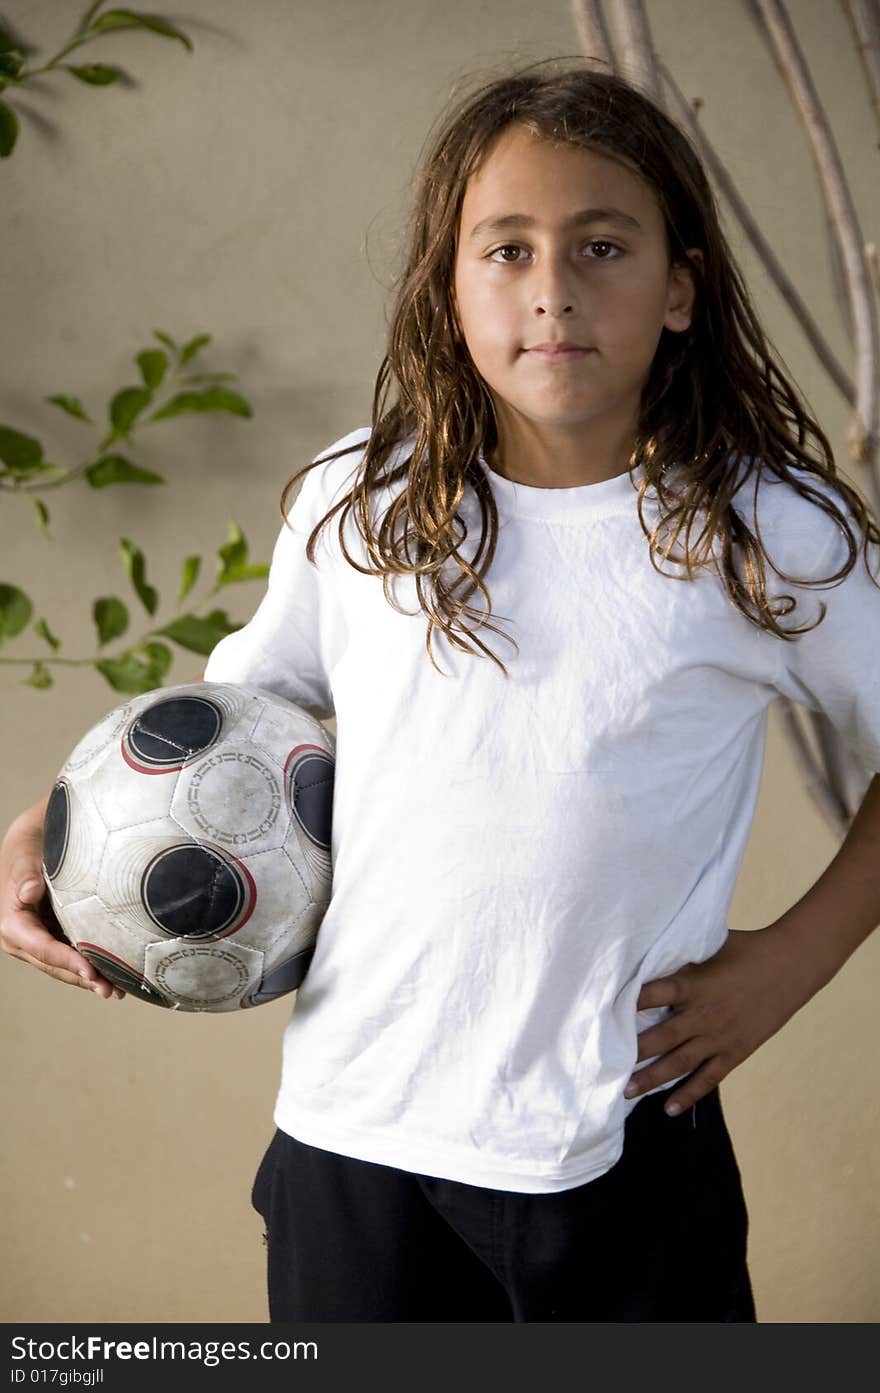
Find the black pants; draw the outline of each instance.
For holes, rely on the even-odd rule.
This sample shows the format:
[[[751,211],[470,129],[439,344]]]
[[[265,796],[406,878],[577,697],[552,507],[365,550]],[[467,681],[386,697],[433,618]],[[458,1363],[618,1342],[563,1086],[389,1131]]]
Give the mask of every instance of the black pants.
[[[503,1191],[410,1172],[312,1147],[276,1130],[253,1184],[252,1203],[266,1224],[269,1310],[271,1322],[691,1322],[754,1322],[756,1317],[746,1260],[748,1219],[738,1169],[717,1089],[675,1119],[663,1113],[666,1091],[642,1098],[627,1118],[623,1155],[608,1173],[579,1186],[553,1194]]]

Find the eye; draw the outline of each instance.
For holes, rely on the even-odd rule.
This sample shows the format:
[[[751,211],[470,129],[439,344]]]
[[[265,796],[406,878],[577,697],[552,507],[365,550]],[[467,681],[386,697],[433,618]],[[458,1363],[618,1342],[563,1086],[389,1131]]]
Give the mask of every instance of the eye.
[[[584,245],[591,248],[599,248],[603,249],[602,253],[588,258],[602,261],[618,259],[618,256],[623,254],[623,249],[606,239],[594,239]],[[511,251],[526,250],[518,244],[504,244],[488,254],[489,259],[494,260],[496,254]],[[514,265],[521,264],[517,261],[505,259],[494,264]],[[608,256],[609,251],[616,254],[613,256]]]

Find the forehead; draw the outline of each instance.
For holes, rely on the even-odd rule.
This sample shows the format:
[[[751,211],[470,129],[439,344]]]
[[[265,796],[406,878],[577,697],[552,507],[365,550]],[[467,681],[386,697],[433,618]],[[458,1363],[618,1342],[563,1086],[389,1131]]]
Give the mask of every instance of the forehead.
[[[487,216],[520,213],[533,216],[538,223],[589,205],[612,205],[632,214],[644,225],[664,221],[656,196],[649,182],[622,162],[600,150],[549,140],[520,125],[512,125],[502,131],[466,184],[461,213],[464,235],[468,234],[475,222]]]

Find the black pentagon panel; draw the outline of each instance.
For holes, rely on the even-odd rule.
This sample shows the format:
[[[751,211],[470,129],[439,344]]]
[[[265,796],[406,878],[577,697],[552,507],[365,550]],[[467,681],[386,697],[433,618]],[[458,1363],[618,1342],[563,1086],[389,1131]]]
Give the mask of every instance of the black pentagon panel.
[[[79,944],[78,949],[92,964],[101,975],[126,992],[144,1001],[168,1009],[173,1004],[132,968],[94,946]]]
[[[179,937],[198,938],[215,936],[240,923],[248,916],[248,888],[244,877],[235,864],[209,848],[194,844],[184,844],[166,849],[154,858],[143,875],[141,885],[142,902],[153,920],[166,932]]]
[[[328,755],[316,751],[309,753],[296,762],[292,771],[292,807],[297,818],[304,831],[319,845],[329,850],[331,845],[334,763],[333,759]]]
[[[222,711],[213,701],[201,696],[179,696],[158,701],[140,713],[128,729],[125,739],[131,753],[142,764],[157,768],[179,766],[181,762],[203,752],[217,740],[222,727]]]
[[[313,945],[279,965],[263,977],[258,987],[254,989],[242,1003],[243,1006],[257,1006],[278,998],[296,989],[301,985],[315,952]]]
[[[43,860],[46,875],[52,880],[61,869],[67,848],[70,819],[70,802],[67,784],[63,781],[58,781],[54,786],[48,801],[44,822],[43,839],[44,837]]]

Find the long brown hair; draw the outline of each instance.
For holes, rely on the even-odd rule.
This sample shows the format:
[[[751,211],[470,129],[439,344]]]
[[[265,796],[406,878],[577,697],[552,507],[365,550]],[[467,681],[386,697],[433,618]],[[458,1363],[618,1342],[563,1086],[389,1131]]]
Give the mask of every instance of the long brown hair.
[[[455,311],[452,290],[460,212],[467,183],[502,130],[515,122],[546,138],[593,149],[625,163],[652,186],[665,220],[671,263],[690,264],[697,290],[691,330],[662,334],[643,393],[630,469],[643,464],[637,511],[656,570],[661,533],[672,533],[661,554],[688,572],[717,563],[712,547],[720,540],[720,575],[736,609],[757,626],[789,641],[822,621],[784,631],[776,620],[796,607],[791,595],[768,601],[764,560],[788,583],[819,585],[843,579],[857,562],[858,546],[844,512],[803,474],[832,489],[849,507],[861,532],[868,574],[868,542],[880,542],[880,532],[861,496],[837,472],[831,446],[765,337],[721,228],[712,189],[688,137],[647,97],[626,81],[579,64],[543,73],[548,59],[492,81],[448,110],[421,165],[408,232],[406,259],[395,286],[387,349],[375,382],[371,432],[350,489],[310,533],[306,552],[312,563],[318,534],[342,508],[338,536],[346,561],[364,574],[382,575],[386,600],[403,613],[388,589],[393,575],[414,574],[420,608],[428,618],[425,648],[436,669],[430,638],[436,625],[457,648],[502,662],[462,620],[469,617],[498,634],[484,578],[495,554],[499,514],[479,453],[487,457],[498,439],[490,392],[472,363]],[[755,512],[755,536],[730,499],[759,469],[778,477],[831,516],[846,538],[850,556],[844,566],[827,578],[800,581],[778,569],[764,550]],[[458,511],[469,483],[480,505],[481,535],[471,563],[458,548],[468,532]],[[358,565],[346,548],[342,528],[351,512],[372,565]],[[370,515],[369,494],[406,479],[376,526]],[[363,441],[315,460],[287,482],[280,501],[286,522],[288,492],[307,471],[364,445]],[[646,526],[642,505],[649,489],[655,490],[660,513],[653,529]],[[412,439],[412,452],[392,469],[388,463],[398,443]],[[698,513],[705,514],[703,529],[693,545],[689,537]],[[478,588],[486,602],[485,612],[466,603]],[[669,554],[682,530],[685,535],[684,556]],[[397,401],[386,410],[389,380],[397,383]],[[685,253],[694,247],[702,249],[702,266]]]

